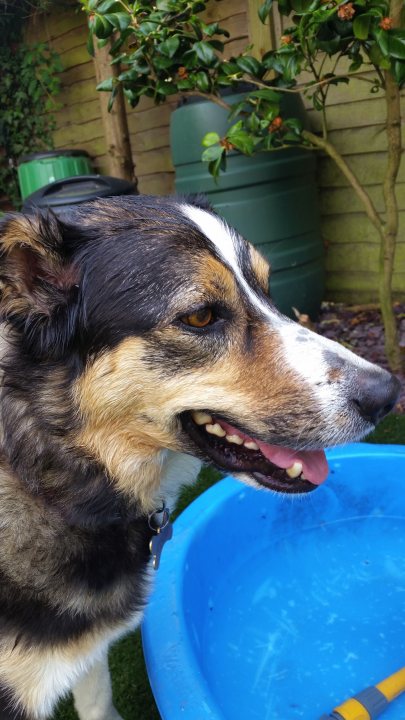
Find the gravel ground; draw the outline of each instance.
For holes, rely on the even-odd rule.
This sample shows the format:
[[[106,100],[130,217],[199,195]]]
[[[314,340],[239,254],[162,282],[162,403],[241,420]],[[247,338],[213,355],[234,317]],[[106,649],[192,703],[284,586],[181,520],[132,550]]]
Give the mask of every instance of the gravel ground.
[[[318,322],[314,324],[314,329],[322,335],[339,342],[360,356],[383,367],[388,368],[384,350],[384,332],[379,309],[376,305],[354,306],[331,303],[323,303]],[[405,303],[396,303],[394,307],[398,323],[400,345],[405,354]],[[405,375],[401,375],[402,391],[394,411],[400,414],[405,414]]]

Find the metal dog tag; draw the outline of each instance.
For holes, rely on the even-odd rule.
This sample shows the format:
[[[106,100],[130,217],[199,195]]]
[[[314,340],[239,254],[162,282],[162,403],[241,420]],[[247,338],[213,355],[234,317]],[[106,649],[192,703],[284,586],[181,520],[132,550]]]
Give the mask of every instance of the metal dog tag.
[[[150,542],[150,551],[152,555],[152,565],[154,570],[158,570],[160,563],[160,559],[164,544],[172,538],[173,534],[173,528],[172,524],[169,520],[167,524],[162,527],[157,529],[157,533]]]
[[[148,519],[149,527],[156,533],[152,538],[149,545],[149,548],[152,555],[152,565],[155,571],[159,568],[161,555],[164,544],[172,538],[173,534],[173,527],[170,521],[170,511],[163,503],[163,507],[150,515]],[[163,515],[160,522],[158,518],[159,515]]]

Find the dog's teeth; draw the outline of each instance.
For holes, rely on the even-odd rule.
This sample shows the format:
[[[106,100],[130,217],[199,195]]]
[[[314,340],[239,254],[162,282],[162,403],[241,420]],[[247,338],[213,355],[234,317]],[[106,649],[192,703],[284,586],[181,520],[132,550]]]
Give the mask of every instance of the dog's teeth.
[[[248,449],[253,450],[258,450],[259,448],[259,446],[253,441],[246,441],[242,444]]]
[[[302,470],[302,463],[300,462],[294,462],[294,464],[290,467],[286,469],[286,471],[289,477],[293,479],[294,478],[296,478],[301,474]]]
[[[212,423],[212,417],[208,414],[201,411],[195,411],[193,412],[192,413],[192,417],[194,421],[197,425],[204,425],[208,423]]]
[[[243,443],[243,437],[242,439],[239,435],[233,434],[235,435],[226,435],[226,440],[231,443],[239,445],[242,445]]]
[[[225,430],[217,423],[213,424],[207,424],[205,427],[206,431],[211,434],[220,437],[224,437],[226,434]]]

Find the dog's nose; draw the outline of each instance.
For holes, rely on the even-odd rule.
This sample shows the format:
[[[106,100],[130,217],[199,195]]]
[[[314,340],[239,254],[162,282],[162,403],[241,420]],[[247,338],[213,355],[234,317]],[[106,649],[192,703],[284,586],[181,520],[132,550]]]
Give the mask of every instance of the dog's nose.
[[[353,401],[364,418],[376,424],[393,409],[398,398],[401,387],[400,381],[393,375],[385,370],[380,369],[374,373],[366,372],[358,374],[356,378],[357,386]]]

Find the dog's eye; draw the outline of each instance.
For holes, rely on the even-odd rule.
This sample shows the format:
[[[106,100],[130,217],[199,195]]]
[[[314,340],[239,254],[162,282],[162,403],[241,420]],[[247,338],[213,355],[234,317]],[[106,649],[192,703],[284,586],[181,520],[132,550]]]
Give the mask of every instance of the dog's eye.
[[[183,323],[189,326],[196,328],[204,328],[214,322],[214,314],[212,309],[208,307],[204,307],[188,315],[182,316],[180,319]]]

